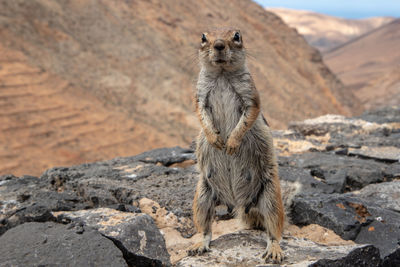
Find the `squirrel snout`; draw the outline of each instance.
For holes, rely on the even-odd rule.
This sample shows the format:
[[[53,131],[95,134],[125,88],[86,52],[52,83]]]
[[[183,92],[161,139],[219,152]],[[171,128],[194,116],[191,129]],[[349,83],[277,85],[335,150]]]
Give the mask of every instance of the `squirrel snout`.
[[[214,48],[219,51],[221,51],[225,49],[225,44],[223,40],[219,39],[215,41],[214,44]]]

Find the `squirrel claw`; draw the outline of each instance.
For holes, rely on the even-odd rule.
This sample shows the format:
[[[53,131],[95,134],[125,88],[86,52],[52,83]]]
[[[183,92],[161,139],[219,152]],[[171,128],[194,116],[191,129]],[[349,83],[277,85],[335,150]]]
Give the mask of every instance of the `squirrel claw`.
[[[232,155],[236,154],[239,150],[240,144],[241,143],[236,140],[232,138],[229,138],[227,142],[226,151],[227,154]]]
[[[280,247],[278,242],[274,240],[268,247],[266,252],[263,254],[262,258],[265,258],[266,263],[271,257],[271,260],[275,263],[281,263],[284,257],[282,250]]]
[[[215,141],[213,142],[211,142],[210,141],[211,145],[220,150],[222,150],[225,146],[223,139],[219,136],[217,136]]]
[[[201,242],[192,246],[187,252],[188,256],[192,256],[201,255],[211,250],[210,249],[208,246],[204,246],[202,242]]]
[[[238,151],[238,147],[230,147],[228,146],[226,150],[226,153],[230,155],[233,155],[237,153]]]

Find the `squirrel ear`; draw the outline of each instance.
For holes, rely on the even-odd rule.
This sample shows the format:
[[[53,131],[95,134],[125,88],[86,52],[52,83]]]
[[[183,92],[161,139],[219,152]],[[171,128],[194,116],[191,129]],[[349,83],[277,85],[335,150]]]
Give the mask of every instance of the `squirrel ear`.
[[[237,30],[237,32],[235,32],[233,39],[234,41],[239,42],[240,42],[241,38],[240,34]]]
[[[207,42],[207,39],[205,34],[203,32],[202,36],[202,40],[201,38],[202,42],[203,43]]]

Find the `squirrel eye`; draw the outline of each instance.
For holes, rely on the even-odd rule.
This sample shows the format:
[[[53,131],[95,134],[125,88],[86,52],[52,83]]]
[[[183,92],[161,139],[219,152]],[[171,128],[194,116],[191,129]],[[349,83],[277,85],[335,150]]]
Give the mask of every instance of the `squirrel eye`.
[[[203,43],[207,42],[207,39],[204,33],[202,35],[202,40],[201,38],[202,42]]]
[[[239,42],[240,40],[240,33],[238,32],[236,32],[233,38],[233,40]]]

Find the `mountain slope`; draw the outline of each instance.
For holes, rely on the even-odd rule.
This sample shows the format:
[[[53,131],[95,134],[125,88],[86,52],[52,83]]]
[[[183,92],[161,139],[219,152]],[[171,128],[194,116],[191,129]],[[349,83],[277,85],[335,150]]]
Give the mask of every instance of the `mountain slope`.
[[[394,20],[394,18],[388,17],[376,17],[364,19],[346,19],[322,14],[310,11],[289,9],[285,8],[267,8],[267,10],[276,14],[282,18],[288,25],[297,29],[299,33],[303,35],[309,44],[317,48],[322,52],[327,52],[332,49],[349,41],[352,39],[390,22]]]
[[[276,16],[251,1],[160,1],[107,1],[95,0],[52,1],[48,0],[14,1],[0,0],[0,44],[6,49],[19,52],[26,58],[26,64],[71,85],[64,90],[72,99],[62,96],[57,101],[67,100],[69,105],[75,104],[87,117],[98,112],[105,116],[109,112],[118,112],[110,121],[130,125],[144,133],[148,133],[148,138],[134,139],[134,135],[124,143],[132,143],[143,151],[161,143],[168,145],[188,145],[196,135],[199,127],[192,105],[193,86],[197,75],[196,49],[200,40],[201,32],[212,26],[237,25],[243,32],[245,45],[249,48],[250,59],[249,65],[260,93],[264,112],[273,128],[285,127],[288,122],[328,113],[348,114],[360,111],[360,106],[352,94],[345,91],[343,86],[322,62],[319,52],[309,46],[297,32],[287,26]],[[115,150],[112,155],[99,148],[90,156],[84,157],[84,161],[118,156],[119,150]],[[130,133],[117,131],[113,133],[105,133],[97,138],[117,139]],[[24,100],[9,99],[7,104],[24,105]],[[36,83],[36,78],[25,76],[26,84]],[[18,144],[19,140],[10,130],[8,137]],[[52,85],[38,84],[34,91],[47,86],[55,90]],[[40,120],[47,120],[49,115],[40,113]],[[75,135],[72,131],[62,133],[66,137]],[[10,149],[3,144],[3,150],[9,153]],[[26,103],[32,103],[38,100],[26,99]],[[69,148],[72,144],[66,143],[64,147]],[[79,143],[87,143],[78,137]],[[32,144],[40,142],[32,138]],[[6,162],[15,162],[10,157]],[[115,147],[110,144],[110,152]],[[59,164],[57,160],[50,164]],[[8,120],[3,127],[8,127]],[[34,105],[33,110],[40,108]],[[129,150],[127,145],[124,152]]]
[[[354,40],[332,51],[324,56],[324,60],[331,69],[336,73],[349,89],[353,91],[363,103],[368,108],[379,106],[385,103],[400,103],[399,87],[400,37],[400,19],[396,20]]]
[[[111,112],[103,107],[100,101],[83,90],[58,76],[31,65],[22,53],[0,46],[0,174],[13,173],[18,175],[27,174],[37,175],[45,169],[57,165],[68,165],[72,163],[80,163],[119,156],[128,156],[144,150],[148,147],[155,148],[174,142],[179,143],[178,139],[156,131],[147,125],[128,118],[125,114],[118,112]]]
[[[359,90],[355,92],[356,96],[360,99],[366,109],[374,109],[380,107],[391,105],[399,105],[400,101],[400,66],[396,66],[390,71],[377,78],[370,81],[364,87]]]

